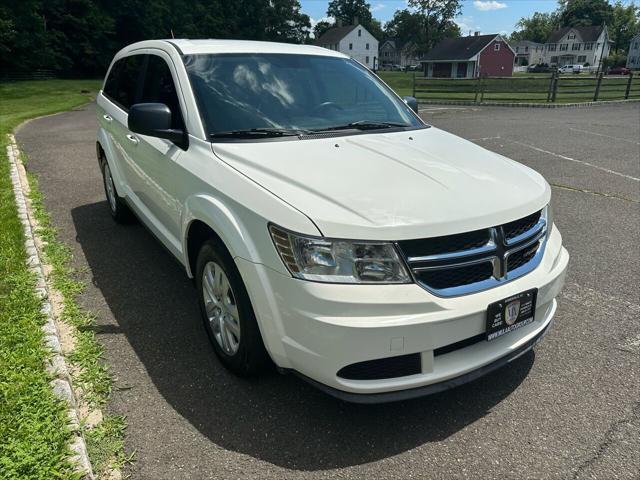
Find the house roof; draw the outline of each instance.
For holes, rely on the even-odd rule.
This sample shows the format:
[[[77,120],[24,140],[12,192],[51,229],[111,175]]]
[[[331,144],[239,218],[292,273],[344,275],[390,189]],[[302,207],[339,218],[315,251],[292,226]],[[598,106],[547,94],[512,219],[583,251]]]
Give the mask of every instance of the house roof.
[[[604,25],[600,26],[578,27],[565,27],[552,33],[546,43],[557,43],[564,37],[573,29],[579,35],[583,42],[592,42],[597,40],[600,36],[605,26]]]
[[[314,42],[316,45],[333,44],[337,43],[358,26],[359,25],[347,25],[349,26],[333,27],[328,30]]]
[[[466,60],[472,58],[499,35],[496,34],[472,36],[454,38],[449,38],[445,39],[439,43],[426,54],[422,61]]]

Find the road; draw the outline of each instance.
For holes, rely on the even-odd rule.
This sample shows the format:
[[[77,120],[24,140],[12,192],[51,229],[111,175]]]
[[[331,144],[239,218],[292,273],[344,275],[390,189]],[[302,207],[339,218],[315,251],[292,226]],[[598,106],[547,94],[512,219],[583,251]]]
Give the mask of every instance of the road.
[[[430,123],[535,168],[552,183],[555,220],[572,255],[566,289],[561,296],[554,329],[537,348],[505,368],[465,386],[441,394],[404,403],[368,406],[345,404],[324,395],[295,378],[274,373],[256,380],[239,380],[225,371],[214,357],[198,316],[195,291],[181,268],[142,226],[117,226],[110,219],[95,158],[94,106],[33,121],[20,128],[16,138],[28,157],[28,169],[39,177],[46,204],[63,241],[73,250],[75,265],[88,286],[79,301],[97,316],[97,332],[116,382],[109,409],[128,418],[126,447],[137,459],[126,472],[136,479],[459,478],[640,478],[640,108],[638,104],[556,109],[465,107],[453,108],[425,107],[423,117]]]

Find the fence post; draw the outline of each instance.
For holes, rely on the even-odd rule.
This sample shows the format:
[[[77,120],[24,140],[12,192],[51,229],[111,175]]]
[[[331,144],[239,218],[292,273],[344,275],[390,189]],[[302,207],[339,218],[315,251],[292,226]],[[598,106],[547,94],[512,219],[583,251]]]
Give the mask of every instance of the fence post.
[[[414,69],[413,74],[413,88],[412,95],[415,99],[416,95],[416,73]]]
[[[625,100],[628,99],[632,83],[633,76],[633,72],[630,72],[629,74],[629,78],[627,84],[625,94]]]
[[[559,74],[556,70],[553,75],[553,86],[551,102],[554,103],[556,102],[557,93],[559,81]]]
[[[478,104],[478,99],[480,88],[480,75],[479,75],[476,77],[477,79],[475,87],[475,92],[474,103]]]
[[[549,80],[549,85],[547,97],[547,103],[551,101],[551,97],[553,89],[553,85],[555,76],[555,73],[552,73]]]
[[[598,101],[599,94],[602,80],[603,76],[603,74],[601,71],[598,75],[595,90],[594,97],[593,101],[595,102]]]
[[[483,77],[480,83],[480,103],[483,103],[484,95],[485,91],[486,83],[484,78]]]

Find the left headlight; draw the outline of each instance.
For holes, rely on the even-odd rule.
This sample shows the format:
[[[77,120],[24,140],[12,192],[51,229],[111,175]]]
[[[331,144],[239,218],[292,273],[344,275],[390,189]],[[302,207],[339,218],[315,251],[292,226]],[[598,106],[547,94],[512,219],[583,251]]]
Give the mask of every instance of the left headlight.
[[[276,249],[287,268],[294,277],[301,279],[321,282],[342,283],[387,283],[391,284],[412,283],[411,279],[393,244],[388,242],[371,242],[329,239],[318,237],[310,237],[290,232],[270,224],[269,229]]]

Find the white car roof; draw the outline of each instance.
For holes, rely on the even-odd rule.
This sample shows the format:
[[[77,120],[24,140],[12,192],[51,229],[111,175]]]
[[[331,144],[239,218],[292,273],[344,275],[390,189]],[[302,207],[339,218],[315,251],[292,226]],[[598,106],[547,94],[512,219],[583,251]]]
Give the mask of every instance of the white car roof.
[[[163,39],[165,40],[146,41],[135,43],[124,48],[121,53],[128,53],[136,49],[157,47],[161,42],[166,49],[168,42],[178,48],[181,53],[186,55],[193,54],[201,54],[240,53],[274,53],[308,55],[319,55],[346,58],[349,57],[339,52],[312,45],[303,45],[284,43],[241,40],[206,39]]]

